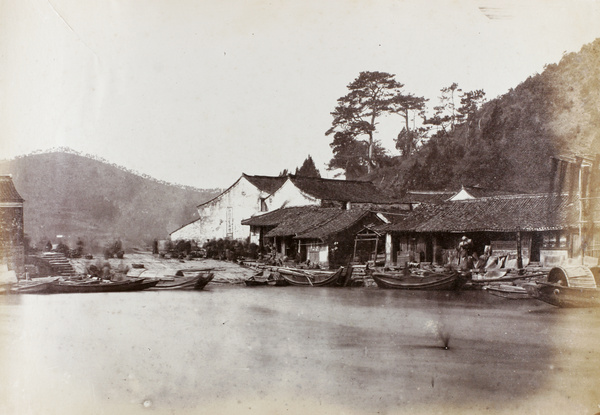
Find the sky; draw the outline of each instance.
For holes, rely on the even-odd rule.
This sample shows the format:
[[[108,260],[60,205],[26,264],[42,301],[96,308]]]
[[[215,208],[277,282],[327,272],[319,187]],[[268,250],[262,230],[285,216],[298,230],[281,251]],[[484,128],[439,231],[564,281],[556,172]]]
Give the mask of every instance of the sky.
[[[500,96],[549,64],[558,62],[565,52],[574,52],[600,36],[600,0],[434,0],[430,1],[378,0],[271,0],[85,0],[0,0],[0,158],[9,158],[40,150],[65,146],[168,182],[204,188],[227,188],[242,174],[278,175],[283,169],[294,170],[310,154],[324,177],[334,176],[324,168],[331,157],[329,129],[337,99],[347,93],[347,85],[363,71],[380,71],[394,74],[406,92],[429,98],[428,107],[436,105],[440,89],[456,82],[464,90],[484,89],[488,100]],[[394,154],[393,139],[403,126],[399,116],[382,119],[377,138]]]

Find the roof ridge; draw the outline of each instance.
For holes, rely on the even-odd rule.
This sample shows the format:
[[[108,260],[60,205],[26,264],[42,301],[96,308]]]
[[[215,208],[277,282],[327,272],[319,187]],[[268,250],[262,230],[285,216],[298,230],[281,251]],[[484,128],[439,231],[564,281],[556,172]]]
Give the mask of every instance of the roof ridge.
[[[563,193],[558,194],[554,193],[535,193],[525,194],[522,193],[518,194],[508,194],[498,195],[484,196],[476,198],[471,199],[449,200],[448,203],[453,203],[466,202],[475,203],[479,201],[498,199],[510,199],[533,198],[538,198],[554,196],[567,196],[567,194]]]
[[[259,175],[252,175],[244,173],[242,173],[242,176],[246,177],[263,178],[271,178],[273,179],[286,178],[286,176],[277,176]]]
[[[288,174],[288,177],[293,178],[307,179],[314,180],[345,183],[364,183],[373,184],[373,182],[371,181],[358,180],[336,179],[317,177],[305,176],[292,174]]]

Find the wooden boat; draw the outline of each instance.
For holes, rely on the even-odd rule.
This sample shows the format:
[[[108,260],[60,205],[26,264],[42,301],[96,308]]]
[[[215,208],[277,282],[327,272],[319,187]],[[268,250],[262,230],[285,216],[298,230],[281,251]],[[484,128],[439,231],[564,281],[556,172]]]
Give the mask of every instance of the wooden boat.
[[[296,269],[281,267],[277,268],[277,270],[288,283],[295,286],[314,286],[318,287],[327,286],[341,286],[346,277],[343,273],[345,267],[341,267],[336,271],[324,271],[318,270]]]
[[[487,292],[495,296],[510,299],[527,299],[531,298],[527,292],[526,288],[519,286],[504,284],[498,285],[491,285],[484,287]]]
[[[289,285],[288,281],[283,278],[278,272],[272,272],[268,270],[263,270],[244,281],[247,286],[287,286]]]
[[[600,289],[594,288],[581,288],[567,287],[557,284],[540,282],[536,284],[529,284],[525,286],[529,295],[532,297],[558,307],[568,308],[581,307],[600,307]]]
[[[266,286],[269,284],[269,280],[260,276],[253,276],[244,281],[246,286]]]
[[[498,282],[509,282],[519,280],[525,280],[535,278],[545,277],[547,273],[540,272],[530,273],[526,273],[520,274],[507,271],[502,271],[494,270],[493,272],[489,272],[485,274],[481,275],[477,274],[472,274],[471,283],[474,284],[486,284]]]
[[[192,276],[176,276],[169,278],[165,277],[161,278],[155,286],[150,288],[152,290],[202,290],[214,277],[214,273],[210,272],[200,272]]]
[[[10,289],[10,294],[43,294],[49,292],[50,285],[59,278],[51,278],[49,279],[45,278],[40,280],[28,280],[20,281],[13,285]]]
[[[160,280],[156,279],[135,279],[115,282],[109,281],[92,280],[82,281],[55,281],[49,284],[47,293],[91,293],[114,292],[122,292],[141,291],[156,286]]]
[[[528,293],[532,297],[558,307],[600,307],[600,291],[597,287],[595,279],[591,270],[584,266],[575,266],[573,267],[555,267],[549,272],[547,282],[539,282],[524,285]]]
[[[417,274],[409,271],[399,273],[373,272],[372,277],[379,287],[389,289],[418,290],[452,290],[460,287],[460,274],[454,271],[450,272],[425,272],[421,274]]]

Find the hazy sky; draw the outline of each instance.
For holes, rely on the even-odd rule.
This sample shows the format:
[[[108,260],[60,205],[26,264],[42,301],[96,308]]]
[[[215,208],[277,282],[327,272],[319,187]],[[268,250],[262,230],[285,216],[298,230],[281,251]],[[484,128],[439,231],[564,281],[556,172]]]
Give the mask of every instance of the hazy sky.
[[[197,1],[175,0],[0,0],[0,159],[62,145],[94,155],[163,180],[206,188],[229,186],[242,173],[275,175],[285,168],[293,170],[311,153],[322,173],[330,155],[331,137],[325,137],[337,99],[347,92],[346,86],[363,70],[391,72],[405,87],[405,91],[430,98],[429,108],[436,104],[440,89],[456,81],[464,90],[485,89],[488,100],[502,94],[551,63],[558,62],[564,52],[573,52],[600,36],[600,0],[501,1],[497,0],[412,1],[392,0]],[[393,150],[393,139],[402,126],[400,117],[383,120],[379,139]]]

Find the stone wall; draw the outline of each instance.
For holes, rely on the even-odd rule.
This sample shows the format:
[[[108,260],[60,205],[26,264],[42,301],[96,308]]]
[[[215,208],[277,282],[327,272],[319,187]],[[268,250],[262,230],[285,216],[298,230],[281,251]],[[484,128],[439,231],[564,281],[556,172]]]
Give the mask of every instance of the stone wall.
[[[0,251],[0,263],[4,263],[7,264],[9,270],[13,270],[19,275],[23,275],[25,271],[25,254],[23,246],[9,246],[7,247],[3,247]]]

